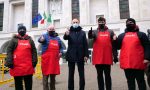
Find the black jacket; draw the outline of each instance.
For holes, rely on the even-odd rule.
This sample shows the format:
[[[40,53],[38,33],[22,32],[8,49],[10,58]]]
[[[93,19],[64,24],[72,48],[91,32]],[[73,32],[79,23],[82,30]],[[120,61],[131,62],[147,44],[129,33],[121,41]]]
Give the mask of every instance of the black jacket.
[[[125,32],[119,35],[117,39],[117,48],[118,50],[121,49],[123,38],[124,40],[125,33],[130,32],[137,32],[138,38],[139,38],[142,45],[144,49],[144,58],[148,60],[150,60],[150,43],[148,39],[148,38],[145,33],[139,31],[139,29],[131,31],[129,31],[126,29],[125,28]]]
[[[88,45],[87,41],[86,34],[82,29],[80,26],[76,29],[74,29],[71,25],[70,30],[70,32],[68,36],[65,34],[63,38],[65,39],[63,40],[68,40],[68,47],[66,55],[66,60],[72,62],[82,62],[84,61],[84,57],[89,57],[88,50]]]
[[[31,45],[31,48],[32,52],[31,50],[32,54],[32,63],[33,67],[35,67],[37,63],[37,53],[36,48],[34,42],[30,36],[27,36],[23,38],[17,35],[13,36],[13,37],[9,42],[9,44],[7,50],[7,55],[5,63],[5,67],[6,66],[10,68],[13,68],[13,53],[16,48],[18,44],[18,40],[29,40],[29,41]]]

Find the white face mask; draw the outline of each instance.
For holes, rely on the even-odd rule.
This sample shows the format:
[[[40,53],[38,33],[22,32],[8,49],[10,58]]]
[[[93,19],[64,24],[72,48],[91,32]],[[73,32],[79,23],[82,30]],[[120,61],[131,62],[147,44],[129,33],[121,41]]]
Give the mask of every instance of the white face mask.
[[[78,25],[80,24],[76,23],[72,25],[73,27],[74,28],[78,28],[80,26]]]

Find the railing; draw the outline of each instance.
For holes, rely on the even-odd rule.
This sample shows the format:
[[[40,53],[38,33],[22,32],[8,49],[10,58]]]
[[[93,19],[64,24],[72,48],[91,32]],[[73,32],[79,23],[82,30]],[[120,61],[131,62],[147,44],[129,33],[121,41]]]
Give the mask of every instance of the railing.
[[[8,83],[13,81],[13,78],[14,77],[10,76],[9,72],[9,68],[8,68],[4,66],[4,62],[6,57],[6,55],[2,54],[0,54],[0,86]],[[38,60],[38,62],[36,68],[35,67],[35,72],[34,77],[38,78],[36,79],[41,79],[42,78],[41,67],[41,58],[39,55]]]
[[[8,74],[7,73],[9,70],[10,69],[4,66],[4,62],[6,57],[6,55],[2,55],[1,53],[0,58],[0,86],[9,82],[12,82],[13,80],[13,78]]]
[[[35,73],[34,76],[39,79],[43,78],[42,77],[41,64],[41,56],[38,56],[38,62],[35,69]]]

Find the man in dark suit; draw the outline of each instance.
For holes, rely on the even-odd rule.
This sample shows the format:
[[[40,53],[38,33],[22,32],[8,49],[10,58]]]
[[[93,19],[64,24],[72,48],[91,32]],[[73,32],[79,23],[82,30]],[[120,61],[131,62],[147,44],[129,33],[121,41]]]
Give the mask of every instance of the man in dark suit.
[[[75,64],[77,64],[78,68],[79,75],[80,81],[79,79],[80,89],[78,90],[84,90],[85,84],[84,68],[84,61],[88,61],[87,60],[89,56],[88,51],[88,46],[87,42],[86,33],[81,29],[83,28],[79,26],[79,20],[77,19],[73,19],[72,21],[72,25],[69,30],[65,32],[65,34],[63,38],[65,39],[63,40],[68,40],[68,47],[66,55],[66,59],[68,62],[69,73],[68,84],[68,90],[74,90],[74,78]]]

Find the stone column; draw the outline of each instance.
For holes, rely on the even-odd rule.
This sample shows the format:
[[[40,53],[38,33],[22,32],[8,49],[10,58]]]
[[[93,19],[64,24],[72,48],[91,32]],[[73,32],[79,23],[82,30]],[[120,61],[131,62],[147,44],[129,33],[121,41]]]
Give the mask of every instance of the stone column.
[[[25,0],[25,7],[24,5],[25,9],[25,13],[24,24],[26,26],[27,30],[30,30],[32,27],[32,0]]]
[[[90,19],[89,16],[89,0],[79,0],[80,14],[80,23],[81,25],[85,25],[89,24]]]
[[[67,25],[67,27],[71,25],[72,18],[71,5],[71,0],[62,0],[62,14],[60,23],[63,24],[60,26],[66,27]]]
[[[135,19],[138,20],[140,19],[140,9],[139,0],[129,0],[129,7],[130,17]],[[135,4],[135,2],[136,2],[136,3]]]
[[[1,32],[9,32],[10,31],[9,26],[9,0],[3,0],[5,1],[1,3],[4,3],[4,7],[3,16],[3,31]]]
[[[107,22],[109,22],[113,23],[114,22],[118,22],[120,19],[119,4],[119,0],[108,0],[108,18]]]

